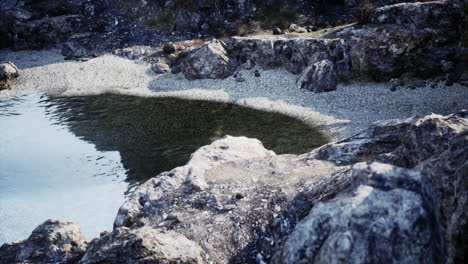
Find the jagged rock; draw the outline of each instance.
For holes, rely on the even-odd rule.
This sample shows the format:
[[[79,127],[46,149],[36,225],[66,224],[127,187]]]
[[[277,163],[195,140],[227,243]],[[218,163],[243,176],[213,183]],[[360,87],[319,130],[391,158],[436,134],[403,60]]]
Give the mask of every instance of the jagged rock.
[[[427,116],[417,121],[415,125],[411,128],[410,133],[407,134],[401,139],[404,147],[404,154],[408,163],[407,167],[413,167],[425,160],[436,154],[443,152],[448,146],[450,138],[468,129],[468,111],[465,110],[459,113],[446,116],[436,115],[435,114]]]
[[[23,241],[17,241],[6,243],[0,247],[0,264],[7,264],[23,263],[46,264],[55,263],[60,264],[72,264],[77,262],[84,253],[87,247],[87,243],[80,231],[78,226],[70,222],[58,220],[47,220],[33,231],[29,238]]]
[[[125,227],[115,228],[112,232],[90,242],[88,249],[79,264],[106,263],[119,263],[138,264],[149,263],[172,264],[201,264],[203,252],[200,247],[188,239],[184,236],[172,231],[159,231],[150,227],[144,227],[133,230]]]
[[[298,85],[301,89],[304,89],[318,93],[332,91],[336,90],[338,82],[338,77],[335,70],[332,62],[328,60],[322,60],[305,69],[297,81]]]
[[[347,186],[347,167],[338,167],[326,161],[308,160],[292,155],[277,156],[264,148],[258,140],[243,138],[226,137],[196,151],[187,165],[159,175],[140,186],[120,209],[116,218],[115,226],[127,226],[133,228],[140,226],[152,226],[161,229],[173,230],[190,238],[205,250],[213,263],[247,263],[256,259],[257,253],[261,251],[265,260],[269,259],[280,246],[294,226],[310,208],[314,202],[332,197]]]
[[[7,89],[11,87],[13,80],[17,78],[19,75],[19,70],[16,66],[16,65],[11,62],[6,62],[8,63],[1,63],[0,66],[0,90]]]
[[[351,191],[330,201],[316,204],[305,219],[300,222],[289,237],[282,250],[275,255],[272,263],[374,263],[378,262],[387,263],[443,263],[446,258],[443,234],[437,211],[436,197],[428,180],[417,171],[405,169],[379,163],[368,165],[360,162],[353,167],[353,183],[356,187]]]
[[[468,250],[468,242],[466,238],[466,233],[468,229],[468,216],[466,208],[468,207],[468,131],[465,126],[465,130],[448,139],[448,146],[447,150],[421,163],[418,167],[425,176],[431,181],[441,200],[440,205],[442,216],[442,222],[446,231],[445,235],[448,246],[448,259],[446,263],[461,263],[466,259]]]
[[[221,42],[217,40],[214,40],[205,44],[200,48],[191,53],[182,63],[182,71],[186,78],[191,79],[204,79],[209,78],[214,79],[225,78],[231,75],[234,69],[234,65],[228,56]]]
[[[234,37],[226,42],[226,49],[230,57],[241,63],[249,60],[258,65],[266,69],[275,67],[284,66],[291,72],[295,74],[299,74],[306,68],[321,60],[327,59],[333,62],[340,80],[348,80],[350,76],[350,62],[347,53],[348,46],[340,39],[325,39],[303,38],[296,38],[292,39],[278,38]]]

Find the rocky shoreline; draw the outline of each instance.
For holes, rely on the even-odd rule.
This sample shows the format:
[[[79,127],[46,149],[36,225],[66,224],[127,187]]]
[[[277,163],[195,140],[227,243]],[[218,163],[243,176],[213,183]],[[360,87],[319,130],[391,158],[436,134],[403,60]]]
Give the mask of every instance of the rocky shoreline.
[[[367,11],[355,1],[343,1],[336,5],[337,14],[331,18],[324,15],[303,25],[290,24],[288,34],[276,27],[271,34],[253,34],[242,37],[214,38],[217,26],[233,27],[236,15],[250,23],[256,18],[253,10],[265,8],[257,1],[227,1],[221,7],[219,2],[195,1],[191,9],[177,1],[164,1],[165,5],[150,6],[146,1],[134,5],[133,13],[109,8],[106,1],[66,3],[65,7],[48,3],[43,10],[29,1],[0,1],[6,19],[0,23],[1,45],[24,51],[0,50],[1,61],[12,61],[21,68],[19,77],[13,66],[2,66],[1,87],[13,89],[0,91],[0,97],[10,97],[17,91],[32,89],[63,96],[115,93],[140,96],[167,96],[232,102],[264,110],[286,113],[308,123],[318,124],[337,141],[301,155],[276,155],[255,139],[227,136],[197,150],[186,165],[158,175],[140,186],[121,207],[114,221],[114,229],[88,242],[73,223],[59,220],[48,220],[34,230],[27,240],[6,243],[0,247],[0,263],[339,263],[461,263],[467,258],[468,158],[468,91],[468,48],[459,21],[465,21],[466,1],[369,1],[374,6]],[[170,35],[150,27],[134,17],[143,11],[161,15],[161,10],[171,10],[174,34]],[[326,5],[319,0],[301,15],[318,14]],[[358,23],[351,23],[350,14],[344,7],[361,12]],[[60,48],[62,55],[57,50],[29,51],[35,48]],[[95,27],[91,25],[96,14],[100,15]],[[296,6],[303,6],[301,1],[294,1]],[[207,37],[201,41],[193,37]]]
[[[277,155],[265,149],[257,139],[226,137],[196,151],[187,165],[159,175],[139,187],[118,211],[113,230],[90,242],[84,240],[74,224],[49,220],[35,230],[28,240],[4,244],[0,249],[1,263],[153,263],[287,263],[332,261],[371,262],[378,260],[419,263],[456,263],[464,258],[466,244],[463,237],[467,224],[466,210],[468,193],[466,187],[467,164],[468,114],[464,111],[448,116],[431,115],[412,123],[372,127],[344,141],[329,144],[304,155]]]

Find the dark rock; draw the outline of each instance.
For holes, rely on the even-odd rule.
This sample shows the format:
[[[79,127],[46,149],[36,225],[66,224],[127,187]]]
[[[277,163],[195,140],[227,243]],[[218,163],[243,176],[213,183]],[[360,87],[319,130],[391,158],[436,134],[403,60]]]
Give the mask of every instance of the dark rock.
[[[306,89],[317,93],[324,92],[332,91],[336,90],[338,82],[338,77],[335,70],[332,62],[328,60],[322,60],[309,67],[302,73],[297,82],[298,86],[302,89]]]
[[[1,63],[0,66],[0,90],[6,89],[10,89],[12,84],[17,77],[19,77],[19,70],[16,66],[16,65],[11,62],[6,62],[8,63]]]
[[[208,78],[215,79],[226,78],[232,74],[234,67],[233,63],[227,55],[226,51],[220,41],[214,40],[205,44],[200,48],[192,52],[189,57],[183,60],[182,65],[182,71],[187,79],[203,79]]]
[[[256,77],[260,77],[261,75],[259,71],[260,70],[255,70],[254,75]]]
[[[167,54],[171,54],[175,52],[176,51],[176,47],[175,44],[171,43],[167,43],[165,44],[164,44],[163,48],[163,52]]]
[[[283,31],[279,28],[274,28],[272,32],[273,32],[273,35],[279,35],[283,34]]]
[[[137,264],[150,263],[173,264],[202,264],[202,251],[199,246],[185,237],[172,231],[161,231],[148,227],[144,227],[132,230],[124,227],[114,229],[114,231],[90,242],[88,249],[79,264],[104,263],[132,263]]]
[[[330,201],[319,203],[314,206],[307,217],[297,225],[280,252],[276,254],[271,263],[372,263],[376,262],[395,263],[442,263],[446,260],[445,245],[437,207],[436,196],[429,181],[417,171],[405,169],[379,163],[368,165],[360,163],[353,166],[353,190]]]
[[[62,264],[74,264],[82,257],[87,247],[87,243],[81,233],[78,226],[70,222],[58,220],[47,220],[35,229],[29,237],[25,240],[6,243],[0,247],[0,264],[7,264],[23,263],[46,264],[53,263]]]

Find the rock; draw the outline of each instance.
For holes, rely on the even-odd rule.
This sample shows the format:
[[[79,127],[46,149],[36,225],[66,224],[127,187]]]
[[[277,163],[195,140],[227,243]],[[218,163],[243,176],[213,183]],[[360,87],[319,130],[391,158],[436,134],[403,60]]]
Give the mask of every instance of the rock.
[[[289,237],[282,250],[274,256],[272,263],[373,263],[377,262],[390,263],[443,263],[446,258],[444,240],[436,205],[436,197],[428,180],[417,171],[405,169],[379,163],[373,163],[369,165],[358,163],[353,168],[353,181],[354,189],[330,201],[318,203],[313,207],[308,216],[299,223]]]
[[[335,70],[332,62],[328,60],[323,60],[318,62],[304,70],[297,82],[298,86],[302,89],[306,89],[317,93],[324,92],[332,91],[336,90],[338,82],[338,77]]]
[[[130,263],[137,264],[142,263],[181,264],[203,264],[202,257],[203,252],[200,247],[188,239],[184,236],[172,231],[161,231],[148,227],[144,227],[134,230],[124,227],[117,228],[112,232],[92,241],[89,245],[88,249],[79,264],[104,263]]]
[[[10,89],[13,82],[18,76],[19,78],[19,70],[16,66],[16,65],[11,62],[6,62],[8,63],[1,63],[0,66],[0,90],[6,89]]]
[[[207,78],[214,79],[226,78],[231,75],[234,69],[234,65],[228,56],[221,42],[217,40],[214,40],[205,44],[200,48],[191,53],[182,63],[182,71],[187,79],[205,79]]]
[[[274,28],[272,32],[274,36],[275,35],[279,35],[283,34],[283,31],[279,28]]]
[[[327,161],[305,160],[300,157],[292,155],[283,155],[277,156],[272,152],[265,149],[258,140],[243,138],[226,137],[196,151],[187,165],[159,175],[139,187],[119,210],[115,223],[115,227],[126,226],[132,228],[143,226],[151,226],[158,229],[173,230],[190,238],[208,254],[212,263],[249,263],[255,260],[257,253],[261,251],[265,261],[269,259],[282,243],[294,226],[315,201],[329,198],[347,186],[347,167],[337,167]]]
[[[175,52],[176,51],[176,47],[175,44],[171,43],[165,43],[163,47],[163,52],[166,54],[171,54]]]
[[[347,51],[348,47],[341,39],[296,38],[290,39],[267,37],[263,38],[249,37],[234,37],[226,42],[226,49],[230,57],[234,59],[240,64],[249,60],[262,68],[267,69],[283,66],[294,74],[298,74],[308,67],[321,60],[327,59],[333,62],[340,80],[344,81],[349,79],[351,72],[350,63]]]
[[[23,263],[46,264],[53,263],[62,264],[69,264],[76,263],[83,255],[87,247],[87,243],[81,233],[78,226],[70,222],[58,220],[47,220],[35,229],[29,237],[25,240],[6,243],[0,247],[0,264],[7,264]]]
[[[446,232],[445,237],[448,242],[448,259],[445,263],[461,263],[467,256],[468,245],[465,234],[468,227],[468,217],[466,209],[468,205],[468,169],[468,130],[465,130],[448,139],[448,148],[443,152],[434,156],[418,165],[418,169],[431,181],[438,195],[441,199],[440,204],[442,215],[442,222]]]
[[[306,29],[295,24],[291,24],[289,28],[290,33],[291,32],[300,33],[306,33],[307,31]]]
[[[257,70],[255,70],[254,75],[256,77],[260,77],[261,75],[259,71]]]
[[[167,63],[159,62],[157,62],[151,65],[151,69],[157,74],[161,74],[171,72],[171,69]]]
[[[400,87],[404,85],[404,83],[402,79],[396,78],[394,78],[390,80],[390,90],[395,91]]]

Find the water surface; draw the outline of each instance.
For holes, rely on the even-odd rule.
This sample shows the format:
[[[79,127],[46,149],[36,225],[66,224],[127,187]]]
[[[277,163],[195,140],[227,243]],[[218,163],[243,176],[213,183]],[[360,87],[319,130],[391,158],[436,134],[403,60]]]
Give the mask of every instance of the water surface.
[[[114,95],[54,98],[35,93],[28,93],[9,100],[0,101],[0,244],[9,240],[26,238],[37,225],[49,218],[67,219],[78,223],[89,240],[98,235],[100,231],[111,229],[114,217],[125,196],[139,184],[160,173],[184,164],[196,149],[226,135],[251,137],[260,139],[266,147],[278,153],[304,153],[326,143],[328,139],[317,128],[311,127],[293,118],[276,113],[265,112],[226,103],[184,100],[172,98],[144,98]]]

